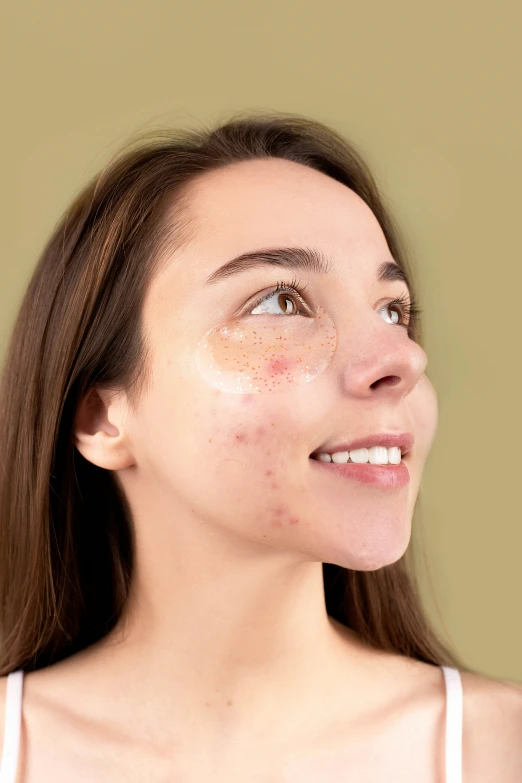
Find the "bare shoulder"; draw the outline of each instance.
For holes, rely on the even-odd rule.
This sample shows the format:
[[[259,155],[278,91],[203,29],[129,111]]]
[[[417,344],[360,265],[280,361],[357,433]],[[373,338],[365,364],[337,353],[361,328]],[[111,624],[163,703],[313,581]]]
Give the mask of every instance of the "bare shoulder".
[[[522,779],[522,684],[512,681],[497,679],[469,672],[461,672],[463,695],[463,753],[464,779],[470,779],[477,783],[493,783],[498,780],[508,783],[519,783]]]

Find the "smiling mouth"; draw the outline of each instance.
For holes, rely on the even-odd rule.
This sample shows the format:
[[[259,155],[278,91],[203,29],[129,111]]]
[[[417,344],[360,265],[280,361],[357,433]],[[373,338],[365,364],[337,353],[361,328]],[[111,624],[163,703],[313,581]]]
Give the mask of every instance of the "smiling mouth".
[[[352,440],[339,439],[335,441],[324,442],[311,453],[310,458],[329,464],[356,464],[383,465],[400,465],[404,458],[412,450],[415,440],[414,434],[410,432],[394,430],[383,431],[371,433]]]
[[[402,455],[400,447],[394,446],[389,448],[378,446],[373,447],[333,452],[315,452],[310,455],[310,458],[327,464],[362,464],[379,466],[394,465],[399,465],[406,455]]]
[[[309,456],[315,465],[313,470],[320,474],[331,477],[335,480],[346,480],[375,487],[386,488],[406,487],[410,481],[410,473],[407,466],[407,455],[401,456],[399,447],[393,447],[398,453],[392,452],[392,461],[384,461],[384,455],[374,452],[362,461],[364,454],[355,456],[359,461],[351,460],[351,453],[345,453],[334,452],[335,460],[332,460],[332,455],[328,453],[315,453]],[[371,448],[364,450],[371,453]]]

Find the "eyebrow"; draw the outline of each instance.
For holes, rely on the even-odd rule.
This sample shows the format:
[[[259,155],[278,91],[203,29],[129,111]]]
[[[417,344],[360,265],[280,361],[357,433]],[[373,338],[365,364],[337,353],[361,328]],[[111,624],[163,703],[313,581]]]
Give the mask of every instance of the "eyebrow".
[[[236,274],[261,266],[274,266],[294,270],[298,269],[311,273],[328,274],[331,267],[329,259],[317,249],[304,247],[281,247],[244,253],[227,262],[216,270],[206,279],[205,284],[213,284]],[[394,261],[385,261],[378,268],[377,277],[378,281],[400,281],[405,282],[409,290],[409,281],[403,269]]]

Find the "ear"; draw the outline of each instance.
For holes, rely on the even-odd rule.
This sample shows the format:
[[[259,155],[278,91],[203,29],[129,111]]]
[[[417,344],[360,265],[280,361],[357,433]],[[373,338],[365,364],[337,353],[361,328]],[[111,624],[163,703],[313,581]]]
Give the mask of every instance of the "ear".
[[[110,470],[119,470],[135,464],[135,460],[130,450],[128,440],[123,425],[126,413],[125,399],[123,395],[116,395],[105,390],[91,389],[81,402],[75,418],[74,437],[76,447],[85,459],[100,467]]]

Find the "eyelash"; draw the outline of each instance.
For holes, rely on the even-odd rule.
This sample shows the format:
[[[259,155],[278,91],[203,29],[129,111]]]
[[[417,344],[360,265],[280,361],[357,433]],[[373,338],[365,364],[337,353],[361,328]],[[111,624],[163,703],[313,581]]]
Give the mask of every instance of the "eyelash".
[[[414,297],[403,293],[403,295],[387,302],[387,307],[398,306],[401,310],[403,323],[397,324],[408,328],[409,334],[417,327],[422,311]],[[294,292],[299,302],[307,308],[307,315],[309,307],[303,294],[309,289],[307,285],[302,285],[299,280],[294,279],[290,282],[279,281],[275,288],[261,298],[251,309],[254,309],[267,299],[278,293],[285,292]]]
[[[278,293],[294,291],[300,303],[306,307],[308,313],[309,307],[304,296],[305,291],[307,291],[308,287],[307,285],[303,286],[300,282],[294,278],[289,284],[283,281],[277,283],[276,288],[271,290],[268,294],[265,295],[251,308],[254,309],[267,299]]]
[[[397,305],[401,308],[403,320],[406,319],[406,323],[398,324],[407,327],[409,332],[412,332],[418,325],[422,311],[413,295],[404,294],[399,297],[394,299],[387,303],[387,307]]]

